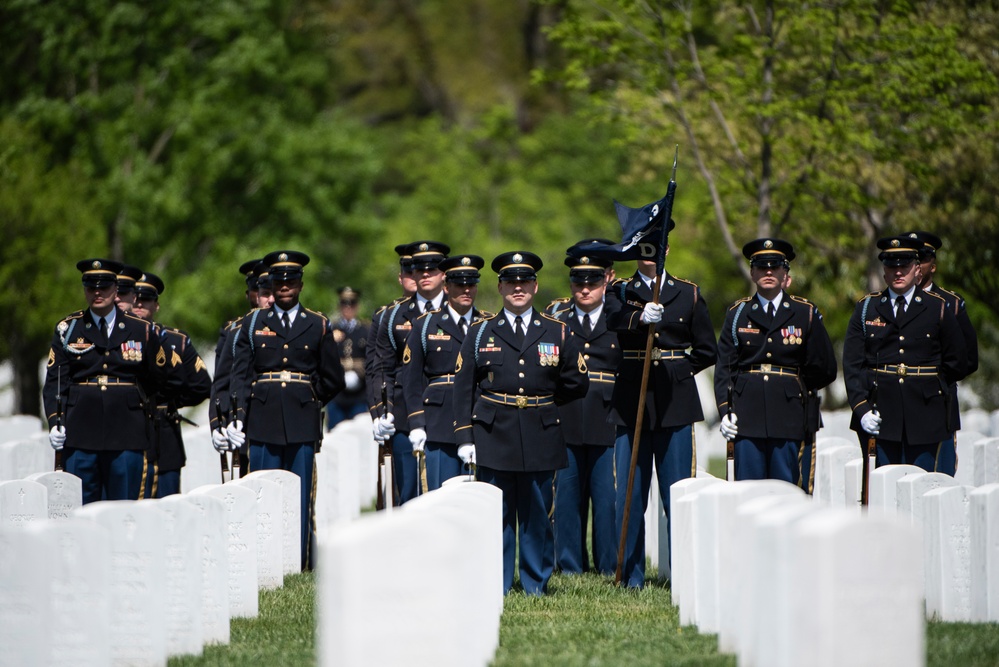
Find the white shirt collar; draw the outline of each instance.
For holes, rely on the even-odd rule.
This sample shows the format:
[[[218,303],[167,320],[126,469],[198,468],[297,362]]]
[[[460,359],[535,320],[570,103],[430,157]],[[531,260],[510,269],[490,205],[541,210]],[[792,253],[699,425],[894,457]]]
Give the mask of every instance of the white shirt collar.
[[[450,303],[447,304],[447,309],[450,315],[456,322],[461,319],[463,319],[466,321],[466,325],[470,325],[473,310],[471,307],[465,315],[461,315],[451,307]]]
[[[435,310],[440,308],[443,301],[444,294],[443,289],[437,296],[432,299],[427,299],[418,293],[416,294],[417,304],[421,313],[426,311],[426,302],[430,301],[432,305],[431,309]]]
[[[287,311],[284,310],[275,303],[273,306],[274,310],[280,319],[286,311],[289,315],[289,323],[293,324],[295,320],[300,309],[300,303],[298,303],[292,308]]]
[[[533,308],[531,308],[520,315],[525,326],[525,328],[529,327],[531,321],[532,321],[534,313]],[[505,308],[503,311],[505,317],[511,326],[512,327],[514,325],[517,315]]]
[[[591,326],[595,325],[602,312],[603,304],[601,301],[594,309],[587,313],[577,308],[576,312],[581,324],[582,324],[582,317],[590,317]]]
[[[911,303],[912,299],[915,289],[915,285],[912,285],[905,293],[901,295],[904,297],[907,308]],[[895,302],[899,294],[893,290],[889,288],[889,292],[893,308],[894,308]]]
[[[783,290],[781,290],[778,294],[772,301],[774,305],[774,312],[777,312],[781,304],[782,300]],[[766,312],[768,304],[772,302],[763,297],[758,293],[755,295],[762,306],[765,312]]]
[[[106,321],[109,335],[116,322],[117,311],[118,309],[116,305],[107,315],[103,316]],[[102,316],[98,315],[90,308],[90,313],[94,323],[99,329],[100,321]]]

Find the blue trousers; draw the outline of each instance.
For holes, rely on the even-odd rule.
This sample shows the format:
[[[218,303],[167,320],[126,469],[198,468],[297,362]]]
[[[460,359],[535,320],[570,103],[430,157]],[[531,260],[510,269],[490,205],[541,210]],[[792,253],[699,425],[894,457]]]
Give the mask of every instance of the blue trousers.
[[[949,439],[941,442],[938,454],[936,460],[936,472],[941,472],[953,476],[956,474],[957,466],[958,465],[956,447],[956,434]],[[966,465],[970,465],[971,462],[965,461]]]
[[[327,431],[331,430],[338,424],[343,421],[348,420],[362,413],[367,411],[366,401],[361,400],[346,406],[337,404],[335,401],[330,401],[326,406],[327,415],[326,428]]]
[[[500,471],[479,466],[478,471],[479,480],[496,486],[502,490],[503,562],[504,593],[509,592],[513,586],[517,545],[519,540],[519,568],[521,584],[528,595],[540,596],[545,593],[554,568],[554,539],[550,516],[553,503],[553,471],[535,472],[518,472]]]
[[[878,467],[890,464],[910,464],[919,467],[928,472],[937,472],[938,457],[942,449],[949,446],[953,450],[953,440],[949,440],[942,443],[935,443],[920,445],[885,440],[878,438],[876,442],[876,463]],[[862,449],[866,456],[868,438],[867,433],[858,433]]]
[[[163,498],[167,496],[180,493],[180,470],[160,471],[154,463],[150,462],[146,462],[146,473],[144,479],[143,493],[142,497],[147,499],[154,498]]]
[[[629,587],[640,588],[644,586],[645,568],[645,527],[644,516],[648,503],[654,460],[658,476],[659,489],[666,515],[670,517],[670,486],[677,481],[691,477],[695,467],[692,425],[642,431],[635,472],[635,478],[630,503],[631,507],[625,542],[624,560],[622,564],[622,581]],[[624,509],[629,500],[626,496],[634,430],[619,426],[615,444],[616,488],[616,533],[620,536],[623,524]]]
[[[737,437],[735,441],[735,480],[752,480],[775,479],[797,484],[799,480],[798,458],[799,442],[774,438],[751,438]]]
[[[82,481],[83,504],[104,500],[138,500],[142,491],[142,478],[145,460],[144,452],[140,450],[109,451],[105,450],[89,450],[64,448],[64,471],[79,477]]]
[[[462,462],[457,455],[457,445],[444,443],[426,442],[425,447],[426,467],[428,486],[428,490],[435,490],[440,488],[444,481],[462,475]]]
[[[406,433],[396,433],[392,438],[393,479],[395,504],[397,506],[403,504],[416,497],[419,491],[419,476],[417,460],[412,449],[412,444]]]
[[[242,471],[243,475],[252,471],[273,469],[286,470],[297,474],[301,481],[301,535],[302,571],[310,571],[314,568],[315,522],[314,510],[315,500],[315,447],[313,443],[302,443],[278,445],[251,442],[249,444],[249,470]]]
[[[587,530],[591,504],[593,514],[592,537],[594,569],[602,574],[614,574],[617,562],[618,535],[615,530],[614,447],[585,446],[569,445],[568,450],[568,467],[555,472],[554,529],[556,565],[562,572],[581,573],[591,570],[587,545]]]

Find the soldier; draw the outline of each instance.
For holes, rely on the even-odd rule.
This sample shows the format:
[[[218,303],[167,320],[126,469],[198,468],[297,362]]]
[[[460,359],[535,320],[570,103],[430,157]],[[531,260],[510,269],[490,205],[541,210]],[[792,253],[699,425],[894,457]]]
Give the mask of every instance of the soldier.
[[[594,570],[613,575],[617,558],[617,537],[615,530],[614,425],[608,420],[617,370],[621,361],[621,351],[616,333],[607,328],[604,295],[612,261],[577,254],[578,245],[569,248],[565,263],[569,268],[569,280],[572,297],[568,304],[553,315],[566,324],[581,346],[588,371],[589,387],[585,397],[565,403],[558,408],[567,448],[568,466],[555,473],[554,532],[557,566],[562,572],[581,573],[590,570],[587,542],[587,526],[591,503],[593,513],[592,536]]]
[[[163,366],[156,362],[164,356],[152,325],[115,307],[116,281],[122,267],[118,262],[102,259],[87,259],[76,263],[81,272],[88,308],[68,315],[56,326],[49,355],[44,390],[44,401],[50,427],[50,442],[55,450],[65,449],[65,470],[83,480],[83,503],[103,500],[136,499],[140,496],[144,454],[149,440],[147,410],[153,407],[157,391],[168,389]]]
[[[805,299],[790,295],[783,289],[795,254],[791,243],[775,238],[760,238],[743,245],[743,255],[750,261],[751,277],[758,288],[755,296],[738,300],[729,307],[718,342],[718,358],[715,371],[715,398],[722,418],[721,431],[724,437],[735,444],[735,479],[777,479],[798,484],[809,492],[810,470],[801,470],[802,456],[806,447],[810,447],[818,427],[818,391],[836,378],[837,365],[832,345],[817,307]]]
[[[121,271],[117,277],[117,293],[115,299],[115,303],[118,308],[124,312],[131,312],[136,296],[135,290],[136,282],[142,275],[142,271],[137,267],[125,264],[123,264]]]
[[[206,366],[186,332],[153,323],[164,352],[163,365],[169,375],[175,376],[179,390],[169,395],[161,392],[153,421],[153,434],[151,446],[147,453],[147,461],[143,487],[145,498],[161,498],[180,492],[181,470],[187,461],[180,424],[181,420],[194,424],[179,414],[180,408],[199,404],[209,397],[212,382]],[[159,296],[166,289],[162,279],[151,273],[141,273],[135,287],[135,300],[131,310],[134,315],[152,323],[159,308]]]
[[[390,410],[389,415],[376,417],[374,425],[376,439],[391,440],[395,504],[402,504],[418,495],[418,470],[409,436],[408,414],[402,383],[401,369],[407,341],[415,320],[420,314],[439,309],[444,301],[443,286],[444,275],[437,265],[447,257],[450,248],[445,244],[434,241],[417,241],[409,245],[405,254],[411,255],[417,288],[414,295],[391,306],[382,315],[374,351],[371,380],[379,389],[385,384]]]
[[[331,430],[340,422],[354,417],[366,411],[367,407],[364,364],[369,328],[368,324],[358,319],[358,312],[360,292],[348,286],[338,289],[338,307],[340,315],[333,323],[334,337],[339,345],[342,356],[341,360],[345,373],[345,389],[326,406],[327,414],[326,430]]]
[[[311,259],[304,253],[289,250],[269,253],[263,261],[269,268],[275,300],[271,308],[254,310],[246,316],[235,339],[231,384],[236,396],[236,420],[227,427],[228,441],[240,447],[249,444],[249,470],[280,469],[296,473],[301,478],[301,504],[302,570],[311,571],[314,564],[314,498],[316,486],[314,456],[323,436],[321,421],[322,406],[344,388],[344,374],[330,321],[321,313],[304,308],[299,299],[303,284],[303,268]]]
[[[968,356],[967,361],[966,377],[976,371],[979,366],[977,333],[968,315],[965,301],[960,295],[942,288],[935,281],[937,252],[942,246],[942,240],[937,236],[927,231],[912,231],[902,235],[915,238],[923,243],[919,251],[919,261],[921,277],[920,288],[943,298],[954,313],[961,331]],[[957,392],[957,382],[950,385],[949,405],[951,424],[954,431],[952,441],[942,443],[936,470],[953,476],[956,472],[958,462],[956,455],[956,432],[960,430],[960,409]]]
[[[444,273],[446,301],[441,309],[421,315],[414,323],[403,357],[402,382],[409,412],[410,438],[415,455],[425,451],[427,488],[433,490],[440,488],[443,482],[462,473],[462,461],[458,458],[454,430],[454,410],[452,402],[455,366],[459,351],[471,324],[492,314],[479,312],[474,306],[483,259],[475,255],[453,255],[437,266]]]
[[[693,423],[704,419],[694,376],[715,363],[717,350],[714,331],[705,301],[696,284],[674,277],[665,270],[660,278],[660,303],[653,303],[653,283],[656,271],[656,261],[637,260],[638,270],[630,279],[617,281],[607,292],[608,326],[618,333],[623,359],[613,393],[611,418],[618,428],[615,446],[617,489],[616,507],[617,533],[621,533],[626,503],[631,502],[622,570],[622,580],[627,586],[641,588],[644,584],[645,548],[643,516],[647,507],[654,458],[662,501],[668,518],[670,514],[669,488],[674,482],[693,476],[696,466],[693,438]],[[631,499],[625,498],[629,475],[649,325],[654,326],[655,338],[644,410],[643,425]],[[667,232],[676,225],[670,219]]]
[[[848,399],[853,411],[851,428],[857,432],[863,448],[870,435],[876,436],[877,465],[908,463],[930,471],[935,470],[940,446],[952,437],[948,406],[949,386],[966,374],[966,346],[954,313],[941,296],[921,290],[918,252],[922,244],[919,240],[904,236],[881,238],[877,244],[887,286],[883,291],[869,294],[858,302],[849,322],[843,349],[843,367]]]
[[[557,405],[585,395],[588,386],[587,369],[580,346],[565,324],[533,310],[533,300],[538,288],[536,272],[542,267],[542,259],[528,251],[505,252],[494,259],[491,266],[499,277],[498,289],[505,309],[493,317],[474,323],[466,336],[457,361],[454,390],[455,432],[459,458],[468,465],[478,463],[478,478],[503,490],[503,562],[504,592],[508,592],[513,586],[516,544],[520,550],[519,567],[521,584],[528,595],[544,595],[554,567],[554,538],[550,517],[553,501],[553,481],[555,470],[565,467],[567,458]]]

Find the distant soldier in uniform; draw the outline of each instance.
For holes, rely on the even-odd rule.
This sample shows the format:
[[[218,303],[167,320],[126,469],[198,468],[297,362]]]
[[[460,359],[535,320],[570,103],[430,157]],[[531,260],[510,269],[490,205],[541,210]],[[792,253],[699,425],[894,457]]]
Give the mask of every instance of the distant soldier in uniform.
[[[323,405],[344,388],[344,374],[330,321],[321,313],[304,308],[299,299],[303,284],[303,268],[310,260],[305,253],[287,250],[270,253],[262,260],[269,268],[275,300],[271,308],[254,310],[246,316],[236,338],[231,382],[236,394],[236,420],[226,428],[230,442],[241,447],[246,442],[249,446],[249,470],[279,469],[293,472],[301,478],[302,571],[312,570],[314,563],[313,543],[315,536],[314,501],[316,485],[314,455],[323,438],[321,416]]]
[[[395,504],[402,504],[418,495],[418,468],[409,437],[408,411],[403,388],[401,371],[406,344],[416,318],[423,313],[439,309],[444,301],[443,285],[444,275],[437,265],[448,256],[449,246],[435,241],[418,241],[409,245],[405,254],[411,255],[417,288],[414,295],[387,308],[382,315],[374,351],[371,380],[379,390],[384,382],[391,410],[387,416],[378,415],[375,420],[376,439],[391,440]]]
[[[645,548],[643,517],[647,508],[654,459],[665,515],[670,516],[670,485],[695,474],[696,464],[693,436],[693,423],[704,419],[694,376],[715,363],[717,350],[714,331],[705,301],[697,285],[664,272],[660,278],[660,303],[653,303],[653,283],[656,271],[656,261],[637,260],[638,270],[630,279],[617,281],[607,292],[608,326],[617,332],[623,353],[623,359],[613,394],[611,418],[618,428],[615,446],[617,486],[616,512],[618,536],[622,530],[625,504],[631,502],[621,580],[628,586],[641,588],[644,584]],[[635,483],[630,500],[626,496],[649,324],[653,326],[655,338],[644,409],[643,426],[635,473]],[[670,219],[668,231],[676,225]]]
[[[117,293],[115,299],[116,306],[124,312],[131,312],[134,303],[136,299],[136,294],[135,290],[136,282],[142,275],[141,269],[131,265],[123,264],[121,271],[117,277]]]
[[[715,399],[722,417],[721,431],[726,440],[735,442],[735,476],[736,480],[777,479],[801,485],[806,491],[810,490],[810,470],[801,470],[802,455],[806,447],[811,447],[817,429],[818,403],[817,391],[831,383],[837,375],[836,358],[820,312],[810,301],[788,294],[783,288],[795,255],[792,244],[777,238],[760,238],[743,245],[743,254],[750,261],[751,276],[757,287],[755,296],[738,300],[729,307],[718,341],[718,358],[715,370]]]
[[[569,248],[565,263],[569,268],[569,279],[572,296],[569,303],[554,314],[555,318],[565,323],[578,341],[588,370],[589,386],[586,396],[566,403],[558,408],[567,448],[568,466],[555,473],[554,530],[557,568],[566,573],[581,573],[591,570],[587,542],[587,530],[591,504],[593,516],[592,530],[593,568],[600,573],[614,575],[617,558],[617,535],[615,531],[615,502],[614,447],[616,429],[609,419],[615,380],[622,356],[617,334],[607,328],[604,298],[611,261],[577,253],[578,245]]]
[[[519,542],[520,583],[528,595],[544,595],[554,567],[554,539],[551,520],[554,472],[568,464],[557,405],[585,395],[588,384],[586,364],[577,340],[565,324],[533,310],[533,300],[538,288],[536,272],[542,267],[542,259],[527,251],[506,252],[493,259],[492,268],[499,275],[499,292],[503,299],[504,311],[473,324],[464,341],[457,361],[453,396],[459,459],[468,464],[478,463],[478,478],[503,490],[503,562],[504,592],[511,590],[514,580],[516,547]]]
[[[937,252],[942,246],[942,240],[934,234],[924,231],[912,231],[902,235],[921,241],[923,245],[919,250],[919,260],[921,279],[920,288],[943,298],[954,313],[962,333],[967,354],[967,362],[966,377],[976,371],[979,365],[977,333],[967,313],[965,300],[959,295],[943,288],[934,281],[937,268]],[[956,473],[958,461],[956,455],[956,432],[961,429],[960,410],[957,392],[957,382],[950,385],[949,406],[951,424],[954,434],[951,442],[943,442],[937,463],[937,471],[952,475]]]
[[[147,413],[159,390],[169,391],[163,365],[156,363],[166,355],[151,324],[115,307],[116,283],[121,263],[104,259],[88,259],[79,262],[88,309],[73,312],[58,323],[53,336],[43,394],[50,428],[50,442],[57,451],[65,447],[64,470],[82,479],[84,504],[101,500],[136,499],[140,498],[144,456],[149,440]]]
[[[364,361],[369,331],[368,324],[358,319],[360,292],[348,286],[338,289],[338,307],[340,316],[333,321],[334,336],[340,348],[345,375],[345,389],[327,405],[327,430],[331,430],[340,422],[351,419],[367,410]]]
[[[441,309],[423,314],[414,322],[403,357],[402,383],[409,409],[410,438],[414,453],[425,452],[427,484],[429,490],[439,489],[443,482],[462,473],[462,461],[458,458],[454,430],[454,408],[452,402],[456,359],[470,325],[489,313],[483,314],[474,307],[483,259],[475,255],[453,255],[437,266],[444,274],[446,299]]]
[[[922,243],[917,239],[902,236],[882,238],[877,244],[887,286],[883,291],[869,294],[858,302],[849,322],[843,348],[843,367],[848,399],[853,412],[851,428],[857,432],[863,448],[870,434],[877,437],[877,465],[906,463],[935,471],[941,444],[949,441],[953,433],[948,405],[950,385],[966,375],[966,347],[955,314],[942,297],[921,289],[918,253]],[[871,394],[876,382],[876,397]]]
[[[160,393],[154,418],[152,442],[147,454],[146,474],[144,478],[143,498],[161,498],[180,492],[181,471],[187,460],[182,436],[180,408],[197,405],[209,397],[212,382],[206,366],[186,332],[153,323],[165,354],[162,365],[169,375],[176,377],[177,390],[169,394]],[[135,287],[136,296],[131,313],[151,323],[159,309],[159,296],[166,289],[162,279],[151,273],[141,273]]]

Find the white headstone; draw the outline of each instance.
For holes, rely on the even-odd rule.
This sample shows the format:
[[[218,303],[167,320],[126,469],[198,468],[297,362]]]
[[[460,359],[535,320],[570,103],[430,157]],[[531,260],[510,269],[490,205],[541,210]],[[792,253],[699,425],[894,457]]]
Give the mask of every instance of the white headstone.
[[[257,538],[257,510],[256,495],[251,489],[230,483],[203,486],[190,492],[194,495],[203,494],[222,500],[226,512],[229,595],[229,607],[230,617],[246,617],[253,618],[258,615]]]
[[[19,440],[26,438],[45,432],[41,419],[32,415],[19,414],[5,417],[0,417],[0,442],[7,442]]]
[[[689,478],[677,481],[670,487],[672,520],[670,529],[674,546],[670,561],[672,602],[680,608],[681,617],[686,619],[688,624],[694,621],[694,607],[695,569],[697,565],[695,532],[698,527],[693,519],[693,495],[709,485],[722,482],[719,478],[708,478]]]
[[[910,521],[913,526],[921,530],[924,524],[924,515],[922,499],[926,492],[936,488],[957,486],[956,480],[952,477],[943,473],[925,473],[904,476],[896,482],[897,494],[897,509],[901,519]]]
[[[924,558],[926,573],[925,591],[927,616],[945,621],[964,622],[970,621],[971,592],[970,587],[970,501],[968,495],[974,487],[958,485],[933,489],[925,493],[922,500],[924,519]]]
[[[861,457],[862,453],[858,443],[846,445],[841,445],[817,450],[814,497],[834,507],[847,507],[846,490],[846,478],[845,467],[847,462]]]
[[[246,479],[258,478],[276,482],[281,488],[282,497],[281,508],[282,544],[283,574],[298,573],[301,569],[301,498],[300,494],[301,478],[296,474],[289,471],[273,469],[255,471],[248,474]]]
[[[990,425],[990,429],[987,435],[999,437],[999,409],[998,409],[991,412],[989,420]]]
[[[0,481],[22,479],[34,473],[54,470],[54,450],[50,447],[47,432],[40,432],[31,436],[23,436],[15,440],[0,442]],[[2,432],[0,432],[0,440],[4,440]]]
[[[862,496],[864,456],[847,461],[844,467],[844,507],[851,510],[860,511]]]
[[[377,494],[377,454],[378,447],[372,436],[372,421],[369,414],[363,413],[349,421],[349,427],[356,435],[354,442],[358,453],[358,498],[360,507],[365,508],[372,506],[375,502]]]
[[[48,593],[48,581],[50,565],[52,556],[45,541],[38,536],[27,531],[24,526],[16,527],[9,525],[0,525],[0,647],[0,666],[43,665],[47,657],[46,644],[52,617],[52,601]]]
[[[792,604],[793,632],[788,632],[790,643],[789,665],[872,667],[898,666],[919,667],[925,664],[925,624],[922,595],[922,552],[918,531],[894,518],[865,516],[843,510],[807,517],[798,523],[793,545],[792,565],[788,573],[790,589],[797,592]]]
[[[999,437],[991,437],[979,440],[973,444],[974,476],[974,485],[979,486],[999,482]]]
[[[961,412],[961,428],[980,432],[985,434],[998,435],[992,429],[992,419],[989,413],[979,408],[972,408]]]
[[[47,502],[48,518],[53,519],[68,519],[74,510],[82,506],[82,481],[79,477],[62,471],[38,473],[27,476],[27,480],[39,483],[47,488]]]
[[[282,487],[276,482],[260,477],[249,476],[232,482],[234,484],[247,487],[255,493],[257,506],[257,562],[258,584],[261,589],[273,589],[283,586],[284,565],[283,558]]]
[[[870,474],[869,493],[870,497],[869,504],[869,510],[872,515],[883,515],[894,516],[897,511],[897,481],[907,475],[922,475],[926,472],[917,466],[905,464],[891,464],[875,468]]]
[[[857,442],[857,436],[850,428],[852,415],[852,411],[848,410],[836,410],[832,411],[822,409],[821,416],[823,425],[817,437],[816,443],[818,447],[823,447],[819,441],[831,438],[838,438],[847,442],[835,443],[829,446],[836,446],[836,444],[848,444],[853,442]]]
[[[185,445],[186,461],[181,477],[181,493],[188,493],[201,486],[213,484],[219,484],[222,480],[219,454],[214,448],[212,444],[210,427],[206,423],[200,427],[182,426],[182,435]]]
[[[136,501],[99,501],[85,506],[75,511],[75,516],[96,522],[109,530],[111,549],[111,652],[113,665],[137,665],[162,666],[166,664],[165,567],[166,542],[164,528],[165,518],[155,503]]]
[[[358,469],[359,465],[356,429],[352,429],[350,423],[341,423],[325,435],[321,452],[316,455],[316,474],[319,481],[316,488],[315,507],[317,534],[341,522],[357,518],[360,514]]]
[[[959,484],[966,485],[974,485],[974,443],[987,437],[981,432],[960,429],[956,435],[957,465],[955,477]]]
[[[219,498],[202,494],[182,494],[177,496],[169,496],[197,507],[202,517],[201,531],[197,538],[199,546],[199,575],[191,575],[199,583],[204,644],[228,644],[230,639],[230,616],[228,560],[228,524],[225,506]]]
[[[0,482],[0,526],[21,527],[30,522],[48,518],[47,497],[47,490],[45,486],[33,481],[20,479]]]
[[[971,548],[970,565],[971,587],[971,622],[999,622],[999,482],[977,488],[969,494],[970,506],[970,542]]]
[[[155,502],[164,516],[163,527],[166,540],[164,580],[166,591],[165,605],[167,654],[172,656],[189,654],[200,655],[205,642],[202,609],[201,577],[202,537],[205,530],[205,520],[200,509],[178,495],[172,495]]]

